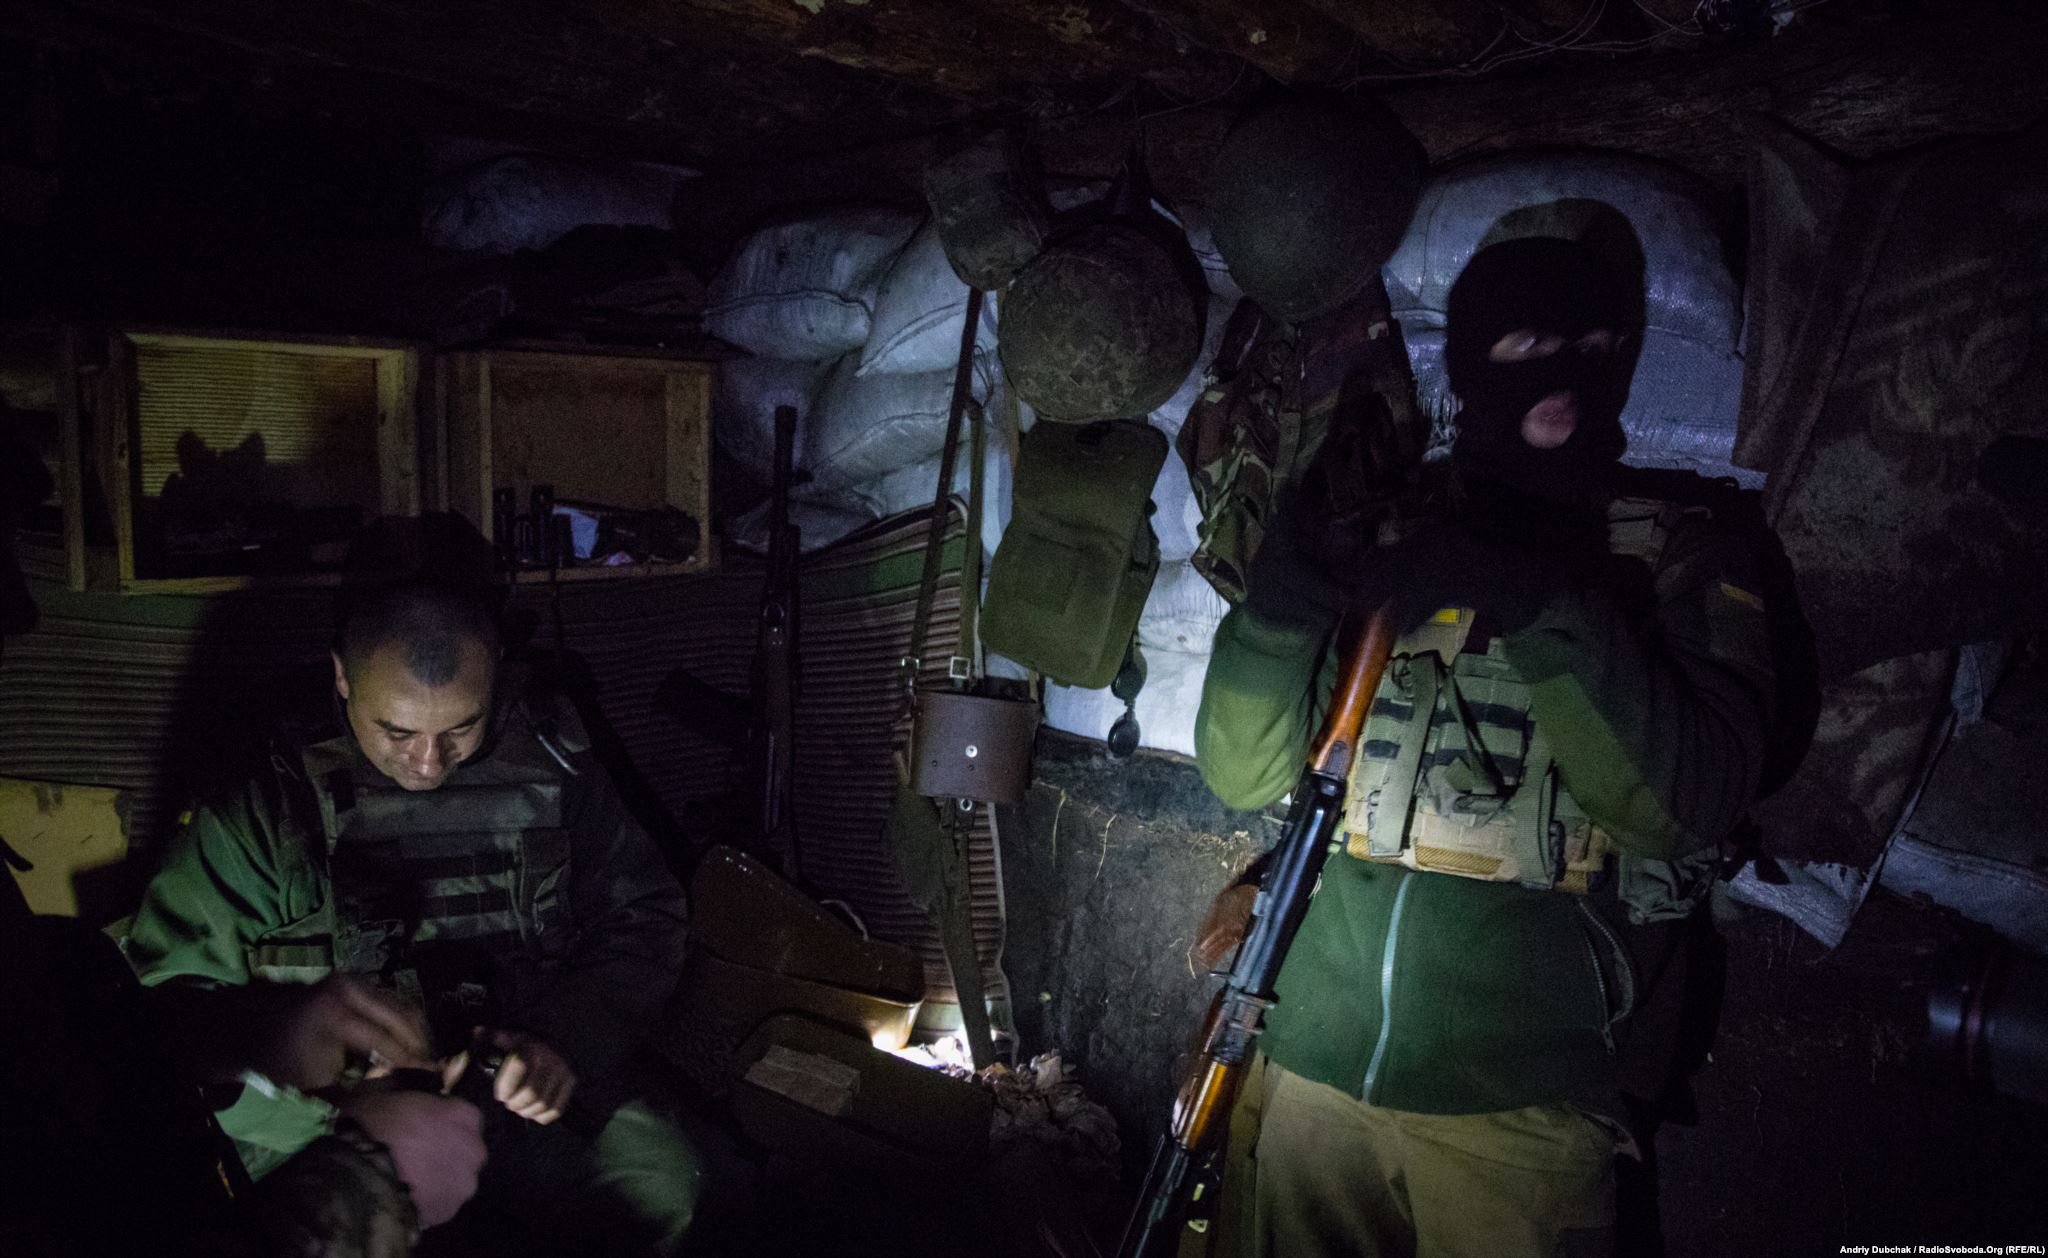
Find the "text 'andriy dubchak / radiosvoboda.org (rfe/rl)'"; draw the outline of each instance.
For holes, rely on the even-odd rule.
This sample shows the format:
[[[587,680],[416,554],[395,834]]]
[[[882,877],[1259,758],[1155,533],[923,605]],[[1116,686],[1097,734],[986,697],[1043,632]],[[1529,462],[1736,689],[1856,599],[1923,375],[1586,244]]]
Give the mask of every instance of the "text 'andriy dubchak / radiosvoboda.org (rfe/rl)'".
[[[1845,1255],[1885,1255],[1900,1254],[1923,1255],[2048,1255],[2048,1246],[2034,1244],[1994,1245],[1988,1244],[1966,1245],[1914,1244],[1910,1245],[1842,1245],[1839,1252]]]

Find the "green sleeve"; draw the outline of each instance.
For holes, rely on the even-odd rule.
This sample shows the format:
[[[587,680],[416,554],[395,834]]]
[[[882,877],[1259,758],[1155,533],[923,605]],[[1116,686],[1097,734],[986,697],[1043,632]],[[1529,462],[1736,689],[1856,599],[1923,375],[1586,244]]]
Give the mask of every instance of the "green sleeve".
[[[161,867],[148,886],[126,944],[128,956],[145,985],[153,987],[175,979],[237,986],[250,982],[246,950],[255,939],[289,922],[285,880],[266,812],[253,787],[244,794],[194,809],[170,844]]]
[[[1654,614],[1647,626],[1604,590],[1577,590],[1556,598],[1533,623],[1504,642],[1508,660],[1532,687],[1532,715],[1550,738],[1561,778],[1577,802],[1627,850],[1655,859],[1673,859],[1714,845],[1727,835],[1755,795],[1761,771],[1772,690],[1772,670],[1756,539],[1703,523],[1672,537],[1657,584]]]
[[[240,795],[195,809],[168,848],[163,865],[150,883],[124,947],[143,984],[151,989],[168,1023],[191,1043],[214,1040],[222,1007],[209,988],[250,984],[246,948],[256,939],[307,912],[308,891],[279,857],[279,829],[259,783]],[[235,1139],[251,1175],[258,1177],[333,1127],[335,1109],[326,1102],[263,1081],[247,1083],[233,1105],[216,1115],[224,1131]]]
[[[1335,680],[1331,627],[1317,622],[1281,622],[1241,605],[1226,615],[1217,630],[1195,729],[1196,761],[1207,785],[1226,806],[1239,809],[1261,808],[1280,798],[1297,783],[1308,746]]]

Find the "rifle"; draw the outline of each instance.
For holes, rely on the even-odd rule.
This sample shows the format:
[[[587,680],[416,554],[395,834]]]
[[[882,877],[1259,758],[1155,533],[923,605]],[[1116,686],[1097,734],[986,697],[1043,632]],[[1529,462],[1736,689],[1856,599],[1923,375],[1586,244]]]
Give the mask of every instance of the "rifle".
[[[1204,1027],[1202,1051],[1179,1088],[1168,1132],[1160,1138],[1144,1185],[1119,1244],[1119,1258],[1161,1258],[1175,1251],[1195,1178],[1209,1176],[1242,1077],[1275,996],[1274,987],[1286,955],[1301,924],[1342,815],[1348,778],[1369,707],[1391,654],[1395,635],[1385,608],[1373,613],[1348,645],[1328,716],[1308,755],[1283,835],[1261,887],[1250,924]]]
[[[758,622],[750,688],[751,712],[747,737],[749,783],[758,808],[760,850],[781,857],[781,874],[800,883],[798,848],[793,822],[793,737],[797,671],[797,567],[800,531],[788,518],[797,414],[794,407],[780,406],[775,413],[775,465],[766,576]]]

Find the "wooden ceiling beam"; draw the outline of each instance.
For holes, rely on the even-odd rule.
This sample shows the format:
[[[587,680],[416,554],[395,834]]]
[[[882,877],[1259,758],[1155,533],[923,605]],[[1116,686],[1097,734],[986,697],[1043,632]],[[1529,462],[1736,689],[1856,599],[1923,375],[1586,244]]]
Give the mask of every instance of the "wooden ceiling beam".
[[[1962,0],[1935,17],[1824,20],[1824,8],[1769,41],[1700,42],[1698,52],[1594,63],[1574,62],[1571,75],[1552,64],[1511,78],[1433,81],[1384,94],[1436,162],[1501,150],[1534,146],[1597,147],[1637,153],[1690,169],[1730,191],[1740,186],[1752,146],[1745,118],[1770,113],[1850,156],[1869,156],[1944,136],[2008,131],[2048,116],[2048,6],[1992,0]],[[922,139],[807,162],[728,171],[721,177],[730,199],[719,211],[722,226],[743,221],[742,207],[757,215],[853,174],[877,186],[912,187],[935,146]],[[1145,125],[1151,174],[1162,194],[1178,201],[1204,197],[1211,160],[1232,117],[1227,109],[1188,109],[1155,118]],[[1115,171],[1134,131],[1130,120],[1087,116],[1043,129],[1039,145],[1049,174],[1101,178]]]
[[[343,0],[286,10],[261,0],[23,0],[0,8],[0,31],[40,46],[73,50],[186,94],[208,93],[258,111],[353,112],[408,131],[465,128],[534,144],[579,134],[605,150],[700,164],[746,153],[767,161],[842,149],[945,124],[974,109],[917,84],[887,80],[736,37],[708,23],[670,39],[594,20],[591,10],[533,0],[504,0],[482,7],[465,0],[418,0],[398,8],[369,0]]]
[[[1047,98],[1064,85],[1112,90],[1145,81],[1170,94],[1199,99],[1216,92],[1234,76],[1237,64],[1207,48],[1179,40],[1146,15],[1109,0],[672,0],[656,11],[638,5],[606,8],[650,36],[670,39],[707,24],[795,54],[918,86],[982,108],[1053,107]]]
[[[1281,83],[1325,83],[1355,71],[1362,42],[1354,30],[1308,7],[1300,0],[1118,0],[1123,5],[1144,14],[1188,40],[1243,61]]]
[[[1353,31],[1368,48],[1396,62],[1424,69],[1459,65],[1486,52],[1508,29],[1508,21],[1498,8],[1482,0],[1300,0],[1306,6]]]

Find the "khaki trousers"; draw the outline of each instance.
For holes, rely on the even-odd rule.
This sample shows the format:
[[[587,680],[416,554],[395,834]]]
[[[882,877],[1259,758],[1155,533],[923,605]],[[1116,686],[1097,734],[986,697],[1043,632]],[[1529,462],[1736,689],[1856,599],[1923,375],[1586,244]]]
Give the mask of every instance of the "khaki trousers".
[[[1422,1115],[1383,1109],[1259,1059],[1247,1078],[1232,1119],[1228,1163],[1216,1224],[1218,1248],[1248,1258],[1605,1258],[1613,1248],[1615,1139],[1610,1131],[1574,1105],[1558,1104],[1479,1115]]]

